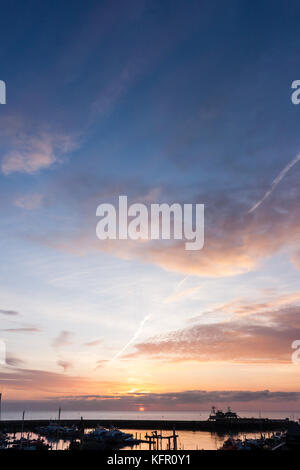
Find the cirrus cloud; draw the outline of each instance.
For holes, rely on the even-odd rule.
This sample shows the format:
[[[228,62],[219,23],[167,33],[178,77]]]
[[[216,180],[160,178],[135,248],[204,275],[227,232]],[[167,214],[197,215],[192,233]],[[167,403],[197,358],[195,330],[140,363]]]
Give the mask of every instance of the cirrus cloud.
[[[236,316],[228,320],[207,324],[200,324],[154,337],[144,342],[135,344],[135,351],[124,358],[147,357],[159,360],[174,362],[190,361],[207,362],[215,361],[245,363],[291,363],[291,344],[296,338],[300,338],[300,306],[281,308],[277,310],[260,312],[256,305],[257,310],[255,315],[247,316]]]

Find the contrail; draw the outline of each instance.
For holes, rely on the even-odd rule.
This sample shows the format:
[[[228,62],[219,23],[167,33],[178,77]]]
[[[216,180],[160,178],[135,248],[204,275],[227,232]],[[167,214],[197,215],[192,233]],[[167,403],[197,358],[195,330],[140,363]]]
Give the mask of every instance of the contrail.
[[[176,289],[178,289],[189,277],[189,275],[185,277],[180,281],[179,281],[175,288]]]
[[[141,333],[143,329],[145,324],[151,317],[150,315],[147,315],[141,322],[139,327],[132,338],[130,340],[121,350],[117,352],[115,356],[112,358],[110,362],[114,361],[117,358],[124,353],[127,348],[136,340]]]
[[[266,192],[262,199],[255,204],[248,212],[248,213],[252,213],[253,212],[270,196],[276,187],[280,182],[286,175],[291,168],[300,160],[300,154],[298,154],[280,173],[274,180],[271,185],[270,189]]]

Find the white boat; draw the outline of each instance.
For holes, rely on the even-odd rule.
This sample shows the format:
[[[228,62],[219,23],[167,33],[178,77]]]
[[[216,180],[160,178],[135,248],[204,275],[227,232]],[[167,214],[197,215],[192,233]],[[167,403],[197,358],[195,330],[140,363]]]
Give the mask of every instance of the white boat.
[[[89,438],[112,443],[117,442],[124,442],[133,439],[133,435],[128,433],[125,433],[115,428],[111,428],[108,430],[102,427],[97,427],[97,428],[86,435],[86,438]]]

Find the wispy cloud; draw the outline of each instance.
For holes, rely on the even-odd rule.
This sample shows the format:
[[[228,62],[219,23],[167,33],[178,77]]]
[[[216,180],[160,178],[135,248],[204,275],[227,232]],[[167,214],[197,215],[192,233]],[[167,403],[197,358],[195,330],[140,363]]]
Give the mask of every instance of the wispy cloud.
[[[19,328],[11,328],[1,329],[0,331],[8,332],[13,333],[31,333],[38,332],[42,331],[38,328],[36,327],[21,327]]]
[[[96,367],[96,369],[100,368],[105,366],[109,361],[105,359],[101,360],[98,360],[96,364],[97,364]]]
[[[0,314],[11,316],[14,316],[19,315],[19,312],[12,310],[10,310],[0,309]]]
[[[216,322],[209,324],[200,324],[187,328],[171,332],[165,335],[153,337],[142,343],[134,344],[135,352],[126,356],[128,358],[142,356],[164,361],[177,362],[188,361],[209,362],[213,361],[243,363],[291,363],[291,345],[294,339],[300,337],[300,307],[296,307],[284,308],[255,315],[238,317],[233,318],[229,321]]]
[[[28,393],[28,396],[49,396],[50,393],[57,395],[58,391],[69,390],[71,394],[75,389],[79,393],[85,393],[87,389],[96,391],[103,387],[104,389],[112,385],[112,383],[103,381],[104,382],[94,381],[82,376],[71,376],[66,374],[36,369],[31,369],[7,367],[0,370],[0,385],[3,390],[4,385],[7,392],[13,391],[15,396],[19,392],[21,401],[24,397],[24,394]],[[39,409],[45,409],[43,406]]]
[[[298,154],[279,174],[274,180],[271,185],[270,189],[265,193],[261,200],[259,200],[247,213],[251,213],[255,211],[272,193],[280,182],[286,175],[289,171],[300,159],[300,154]]]
[[[84,346],[86,346],[90,347],[98,345],[102,343],[104,341],[100,339],[95,339],[97,340],[93,340],[89,342],[84,343]]]
[[[53,340],[52,345],[54,348],[60,348],[72,344],[71,339],[73,335],[73,333],[68,331],[63,330],[57,337]]]
[[[32,210],[36,209],[40,207],[43,200],[43,194],[26,194],[28,195],[24,195],[18,196],[15,200],[15,205],[18,207],[28,210]]]
[[[69,136],[59,135],[47,133],[41,133],[35,136],[30,136],[25,134],[18,138],[16,141],[12,142],[14,149],[6,154],[2,159],[1,168],[4,175],[8,175],[15,172],[24,173],[34,173],[38,171],[49,167],[59,160],[60,156],[74,148],[75,144]]]
[[[300,293],[299,291],[287,293],[280,295],[274,296],[272,290],[268,297],[265,297],[261,300],[255,301],[244,298],[236,298],[229,302],[219,305],[208,311],[203,312],[199,315],[188,319],[188,322],[197,322],[202,320],[209,315],[222,313],[229,314],[231,320],[235,316],[243,316],[259,314],[265,314],[269,311],[275,311],[278,309],[285,307],[298,306],[300,303]]]
[[[17,367],[22,366],[25,362],[24,360],[11,354],[12,353],[7,353],[6,356],[5,360],[6,364],[10,366]]]
[[[197,292],[198,292],[202,285],[196,285],[198,286],[190,287],[178,292],[176,292],[173,294],[164,299],[163,303],[166,304],[175,302],[186,298],[191,296]]]
[[[210,205],[209,216],[205,224],[206,239],[203,249],[193,253],[193,257],[185,248],[183,241],[147,241],[143,243],[139,243],[132,240],[107,240],[99,242],[94,235],[92,229],[95,225],[95,220],[90,217],[89,207],[102,199],[113,201],[116,195],[111,182],[101,182],[102,193],[96,193],[101,181],[89,177],[85,180],[75,179],[72,183],[64,181],[63,186],[65,191],[73,197],[71,204],[74,204],[74,197],[77,197],[76,204],[77,215],[80,216],[80,230],[67,233],[62,232],[39,235],[35,234],[31,236],[32,240],[55,249],[72,254],[83,255],[100,251],[108,253],[123,259],[139,259],[144,263],[153,264],[168,271],[181,273],[187,275],[217,277],[233,276],[252,271],[258,267],[260,262],[277,253],[283,248],[295,249],[298,245],[299,235],[298,221],[300,216],[299,202],[300,192],[296,187],[287,199],[280,193],[280,200],[276,199],[278,208],[281,201],[284,211],[267,210],[265,207],[258,211],[255,218],[246,216],[247,207],[246,202],[222,192],[208,199],[208,195],[194,197],[195,202],[208,200]],[[129,185],[127,181],[122,190],[126,191]],[[138,194],[133,194],[132,199],[138,199]],[[142,193],[141,188],[137,188],[137,193]],[[162,196],[168,200],[167,192]],[[76,183],[76,196],[73,189]],[[61,194],[65,198],[65,192]]]
[[[60,367],[62,367],[64,371],[65,371],[73,367],[73,363],[70,361],[62,360],[58,360],[57,363]]]

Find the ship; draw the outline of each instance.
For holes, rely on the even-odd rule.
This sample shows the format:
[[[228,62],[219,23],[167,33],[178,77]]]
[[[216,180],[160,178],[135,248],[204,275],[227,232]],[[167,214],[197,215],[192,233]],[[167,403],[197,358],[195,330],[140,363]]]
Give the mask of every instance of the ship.
[[[258,417],[260,418],[250,417],[240,417],[236,412],[232,411],[230,407],[228,407],[226,412],[213,406],[210,413],[208,420],[206,422],[210,428],[220,431],[231,430],[237,431],[252,430],[264,431],[271,430],[282,431],[287,429],[290,423],[289,418],[281,419],[273,419]]]
[[[225,422],[230,421],[228,422],[236,421],[242,419],[236,414],[238,413],[233,412],[229,406],[228,407],[226,412],[222,412],[224,411],[218,409],[214,406],[212,406],[210,415],[209,416],[208,420],[210,421],[221,422]]]

